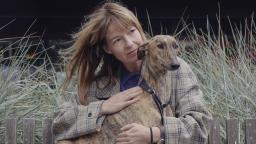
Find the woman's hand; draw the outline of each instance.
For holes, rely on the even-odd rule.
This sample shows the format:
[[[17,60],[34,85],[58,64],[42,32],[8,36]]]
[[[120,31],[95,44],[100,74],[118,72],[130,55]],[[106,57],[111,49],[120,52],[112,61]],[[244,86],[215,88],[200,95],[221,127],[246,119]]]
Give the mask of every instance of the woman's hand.
[[[119,144],[146,144],[150,143],[150,131],[149,127],[144,126],[136,123],[132,123],[132,124],[125,125],[125,126],[121,128],[121,133],[117,136],[116,143]]]
[[[139,101],[140,96],[142,96],[143,92],[142,88],[141,88],[138,86],[137,86],[118,93],[112,96],[108,99],[104,101],[102,105],[100,114],[102,115],[106,114],[110,114],[118,112],[129,105],[135,103],[138,99]]]
[[[125,125],[125,126],[121,128],[121,133],[117,136],[116,143],[119,144],[146,144],[151,143],[151,139],[150,128],[136,123],[132,123],[132,124]],[[160,139],[160,129],[157,127],[152,127],[152,130],[153,142],[158,142]]]

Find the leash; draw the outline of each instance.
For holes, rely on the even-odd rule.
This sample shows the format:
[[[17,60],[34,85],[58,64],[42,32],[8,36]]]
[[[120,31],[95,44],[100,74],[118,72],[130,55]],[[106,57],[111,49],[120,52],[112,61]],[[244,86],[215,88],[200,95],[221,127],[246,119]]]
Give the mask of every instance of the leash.
[[[145,80],[142,80],[139,84],[139,86],[151,95],[153,99],[156,104],[161,116],[161,122],[162,126],[164,124],[164,120],[163,118],[164,114],[163,114],[164,112],[164,108],[168,105],[166,104],[162,104],[162,103],[159,97],[156,93],[154,89],[153,89],[147,84]]]

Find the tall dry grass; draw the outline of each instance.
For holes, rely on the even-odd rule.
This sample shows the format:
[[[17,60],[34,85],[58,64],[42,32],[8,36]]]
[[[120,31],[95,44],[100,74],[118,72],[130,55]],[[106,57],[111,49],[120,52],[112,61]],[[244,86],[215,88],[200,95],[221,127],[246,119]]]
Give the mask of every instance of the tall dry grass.
[[[3,44],[0,50],[0,127],[2,127],[0,130],[0,138],[2,140],[5,129],[3,128],[5,123],[6,118],[16,118],[18,126],[17,127],[17,142],[20,143],[22,142],[22,118],[35,118],[37,123],[36,134],[36,143],[40,143],[42,131],[41,124],[43,118],[52,117],[52,113],[58,105],[65,101],[65,97],[60,96],[58,89],[63,78],[62,73],[58,73],[55,68],[51,59],[47,53],[47,47],[45,47],[40,37],[36,36],[29,35],[25,35],[25,36],[17,38],[0,39],[0,43],[5,44],[3,43],[9,42],[4,46]]]
[[[184,30],[189,41],[190,45],[182,45],[180,54],[192,67],[200,81],[202,90],[203,90],[205,98],[211,111],[216,117],[235,118],[243,119],[248,118],[255,118],[256,114],[256,36],[256,29],[254,21],[252,19],[249,26],[247,20],[242,27],[239,27],[230,23],[231,36],[224,33],[220,26],[217,34],[214,34],[209,23],[207,23],[207,31],[205,32],[198,30],[193,26]]]
[[[198,78],[206,101],[209,109],[215,118],[226,119],[233,118],[237,118],[240,122],[244,122],[245,119],[252,118],[256,118],[256,26],[253,17],[244,21],[237,25],[236,25],[229,21],[229,30],[231,31],[231,35],[227,35],[221,27],[221,20],[217,18],[219,26],[216,34],[207,20],[206,28],[207,28],[206,32],[201,30],[196,29],[193,25],[184,24],[184,32],[189,40],[189,45],[181,44],[181,48],[180,54],[191,66]],[[240,129],[239,131],[241,135],[240,139],[240,143],[244,143],[244,125],[240,125]],[[225,122],[222,122],[222,136],[225,140]]]

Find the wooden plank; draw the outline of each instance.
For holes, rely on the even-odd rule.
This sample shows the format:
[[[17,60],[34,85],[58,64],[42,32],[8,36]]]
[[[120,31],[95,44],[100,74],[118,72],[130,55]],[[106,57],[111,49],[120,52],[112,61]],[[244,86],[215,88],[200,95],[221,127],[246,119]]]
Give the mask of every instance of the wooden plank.
[[[35,123],[35,119],[27,118],[29,119],[23,119],[23,140],[24,144],[34,144],[34,137]]]
[[[9,144],[16,144],[16,119],[14,118],[8,118],[10,119],[6,119],[6,143]]]
[[[0,144],[5,144],[5,139],[6,129],[5,125],[1,125],[0,128]]]
[[[227,139],[227,143],[230,144],[238,144],[239,142],[239,121],[236,119],[228,119],[226,122],[227,127],[226,125]]]
[[[218,119],[214,119],[210,121],[210,127],[209,140],[209,144],[219,144],[221,143],[220,130],[220,126],[219,121]]]
[[[52,119],[44,119],[43,122],[43,144],[53,144],[54,140],[53,141],[52,127],[51,129],[52,125]]]
[[[245,140],[246,144],[255,144],[256,140],[256,119],[246,119],[245,122],[245,136],[246,134],[245,138],[246,138]]]

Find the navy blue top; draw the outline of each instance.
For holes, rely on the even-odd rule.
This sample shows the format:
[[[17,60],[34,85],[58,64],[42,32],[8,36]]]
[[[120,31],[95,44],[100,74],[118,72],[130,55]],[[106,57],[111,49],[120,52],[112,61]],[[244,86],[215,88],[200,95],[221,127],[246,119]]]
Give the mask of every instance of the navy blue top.
[[[120,78],[120,91],[123,91],[130,88],[134,87],[138,85],[139,77],[140,77],[140,73],[138,72],[130,72],[125,69],[127,68],[122,68]]]

